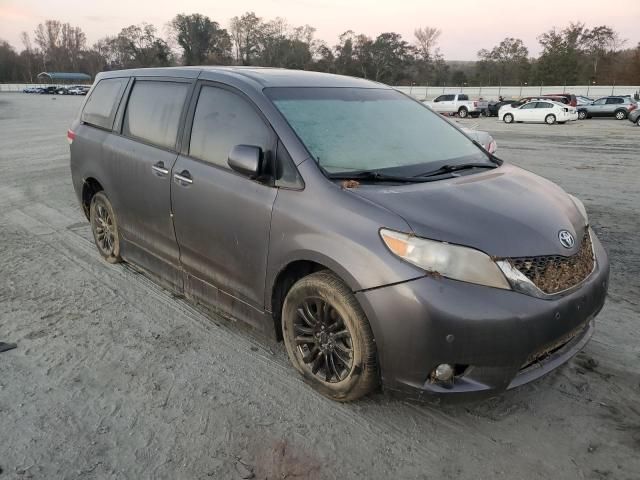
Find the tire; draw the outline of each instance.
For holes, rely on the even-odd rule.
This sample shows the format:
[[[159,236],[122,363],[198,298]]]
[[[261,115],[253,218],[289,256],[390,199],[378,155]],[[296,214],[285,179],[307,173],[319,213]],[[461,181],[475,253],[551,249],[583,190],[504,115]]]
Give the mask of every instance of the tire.
[[[547,125],[552,125],[556,123],[556,116],[552,114],[550,114],[545,117],[545,123],[549,124]]]
[[[503,121],[508,124],[509,124],[513,123],[514,119],[513,115],[509,113],[508,113],[503,116]]]
[[[370,326],[363,311],[352,292],[339,278],[329,271],[320,271],[304,277],[294,284],[286,295],[282,310],[282,322],[284,343],[291,363],[302,375],[305,381],[317,391],[334,400],[344,402],[356,400],[368,394],[379,386],[376,346]]]
[[[90,205],[90,224],[96,246],[101,256],[109,263],[115,264],[122,261],[120,254],[120,241],[116,217],[112,206],[107,196],[102,191],[97,193],[92,197]]]
[[[465,118],[469,115],[468,111],[465,107],[461,107],[458,111],[459,118]]]
[[[615,118],[618,120],[622,120],[626,119],[627,115],[627,113],[626,112],[622,110],[619,110],[615,112]]]
[[[583,110],[582,110],[578,112],[578,119],[581,120],[587,119],[587,112]]]
[[[636,120],[636,124],[639,128],[640,126],[640,117],[638,117],[638,119]]]

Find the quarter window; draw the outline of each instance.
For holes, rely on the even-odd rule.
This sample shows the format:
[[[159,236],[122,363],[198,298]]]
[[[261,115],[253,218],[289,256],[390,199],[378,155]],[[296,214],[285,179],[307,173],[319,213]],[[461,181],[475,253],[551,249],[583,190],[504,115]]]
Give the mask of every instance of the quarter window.
[[[148,81],[144,80],[135,82],[130,96],[124,120],[123,133],[128,136],[140,139],[161,147],[173,149],[175,146],[180,118],[189,86],[187,83]]]
[[[87,101],[81,116],[81,120],[88,124],[107,129],[112,129],[115,114],[122,94],[128,79],[124,78],[115,78],[113,79],[105,79],[98,82]]]
[[[194,157],[221,166],[228,167],[227,160],[231,149],[237,145],[249,145],[261,147],[264,153],[273,148],[273,137],[270,129],[252,106],[239,95],[222,88],[203,86],[199,96],[194,117],[190,141],[189,154]]]

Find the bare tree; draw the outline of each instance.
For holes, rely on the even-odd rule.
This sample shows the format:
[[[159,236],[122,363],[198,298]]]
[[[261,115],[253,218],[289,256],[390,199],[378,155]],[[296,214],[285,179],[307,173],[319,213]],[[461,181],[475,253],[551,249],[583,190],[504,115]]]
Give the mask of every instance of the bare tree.
[[[414,29],[414,35],[416,39],[416,43],[415,47],[418,54],[421,59],[428,62],[433,60],[432,54],[435,54],[436,47],[440,36],[442,32],[440,29],[433,27],[426,26]]]

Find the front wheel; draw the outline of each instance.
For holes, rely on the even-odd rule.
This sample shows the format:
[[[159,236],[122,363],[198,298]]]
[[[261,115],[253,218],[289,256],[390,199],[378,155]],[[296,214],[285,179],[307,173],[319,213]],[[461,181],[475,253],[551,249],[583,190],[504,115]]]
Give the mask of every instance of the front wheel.
[[[294,367],[302,374],[305,381],[322,394],[337,401],[350,401],[355,400],[371,392],[378,386],[377,353],[372,331],[364,313],[352,292],[341,280],[329,271],[319,271],[301,279],[292,286],[285,299],[282,312],[283,338],[289,358]]]
[[[503,117],[503,121],[508,124],[513,123],[514,119],[513,115],[511,114],[505,114]]]
[[[620,110],[615,113],[615,118],[618,120],[622,120],[626,119],[627,113],[621,110]]]
[[[118,226],[116,218],[111,204],[107,196],[102,191],[95,194],[91,200],[90,207],[90,223],[95,243],[101,256],[109,263],[118,263],[122,260],[120,256],[120,248]]]
[[[640,118],[639,116],[636,122],[636,125],[640,127]]]
[[[552,125],[556,123],[556,119],[555,115],[551,114],[545,117],[545,121],[548,125]]]

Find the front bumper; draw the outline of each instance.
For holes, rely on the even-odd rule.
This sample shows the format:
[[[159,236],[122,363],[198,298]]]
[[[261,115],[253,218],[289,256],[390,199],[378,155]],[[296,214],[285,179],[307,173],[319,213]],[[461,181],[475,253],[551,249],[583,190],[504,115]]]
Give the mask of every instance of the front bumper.
[[[517,292],[486,287],[448,279],[428,276],[400,284],[355,293],[368,318],[376,340],[383,384],[388,389],[422,394],[435,393],[489,392],[502,391],[536,379],[566,362],[584,346],[593,332],[593,320],[604,304],[608,285],[609,267],[607,255],[598,239],[593,234],[593,246],[597,264],[590,276],[576,289],[552,299],[539,299]],[[452,383],[444,385],[430,381],[430,372],[442,362],[459,366],[459,373]]]

